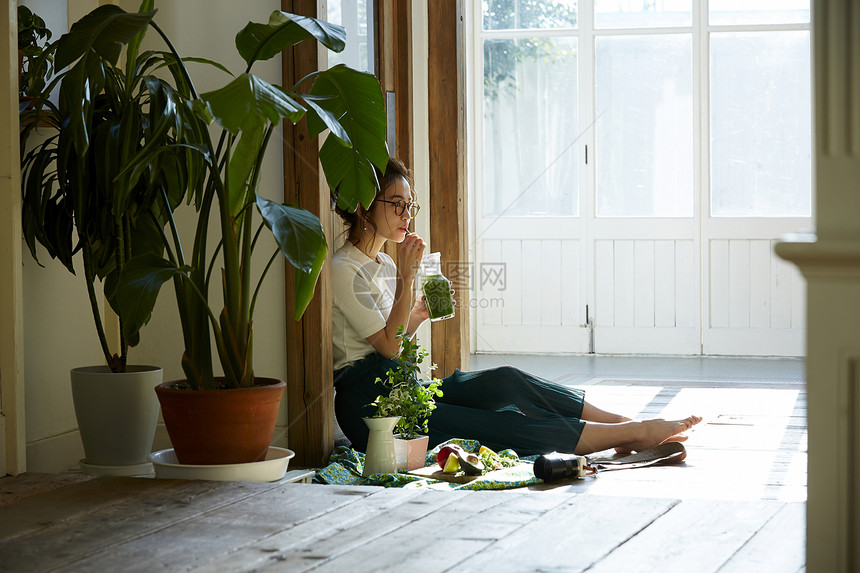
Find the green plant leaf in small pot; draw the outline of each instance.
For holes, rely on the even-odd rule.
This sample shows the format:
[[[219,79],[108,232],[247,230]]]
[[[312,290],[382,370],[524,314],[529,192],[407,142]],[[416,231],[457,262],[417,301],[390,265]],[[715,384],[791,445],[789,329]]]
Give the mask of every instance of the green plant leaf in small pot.
[[[442,381],[435,378],[425,384],[420,381],[421,369],[420,365],[428,354],[427,350],[404,334],[402,326],[397,333],[401,346],[401,351],[395,359],[398,365],[387,370],[385,381],[377,377],[376,384],[382,383],[390,389],[388,395],[379,395],[371,405],[376,407],[375,417],[400,416],[395,431],[404,439],[412,439],[428,432],[428,421],[436,407],[435,398],[444,395],[441,389]],[[435,369],[435,365],[431,365],[430,370]]]

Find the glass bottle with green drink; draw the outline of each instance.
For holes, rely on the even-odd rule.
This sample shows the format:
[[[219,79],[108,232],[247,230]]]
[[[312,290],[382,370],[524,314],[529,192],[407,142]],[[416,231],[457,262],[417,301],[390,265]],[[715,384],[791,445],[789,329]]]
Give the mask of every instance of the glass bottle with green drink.
[[[441,253],[437,252],[423,256],[421,267],[421,288],[430,320],[435,321],[451,318],[455,315],[450,281],[441,273]]]

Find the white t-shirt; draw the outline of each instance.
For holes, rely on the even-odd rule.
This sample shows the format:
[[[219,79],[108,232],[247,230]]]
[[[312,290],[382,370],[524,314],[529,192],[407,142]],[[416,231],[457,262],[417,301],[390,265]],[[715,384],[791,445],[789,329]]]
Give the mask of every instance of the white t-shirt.
[[[382,252],[378,253],[377,261],[372,260],[347,240],[344,245],[336,251],[332,259],[332,279],[333,301],[332,324],[334,371],[344,367],[376,351],[365,339],[384,328],[392,307],[396,290],[396,267],[391,257]]]

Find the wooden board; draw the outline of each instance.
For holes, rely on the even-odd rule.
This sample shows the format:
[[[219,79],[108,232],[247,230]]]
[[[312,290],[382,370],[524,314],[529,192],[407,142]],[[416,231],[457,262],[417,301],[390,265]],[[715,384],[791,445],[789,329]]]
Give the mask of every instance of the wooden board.
[[[602,394],[613,404],[625,397],[654,414],[698,404],[710,416],[701,430],[690,434],[685,464],[600,473],[596,476],[501,491],[440,490],[272,483],[218,482],[73,476],[18,476],[0,482],[0,570],[12,572],[49,571],[329,571],[593,571],[716,571],[797,572],[805,567],[806,430],[804,392],[782,389],[769,392],[735,388],[678,388],[666,387],[607,386]]]
[[[285,346],[287,373],[286,390],[288,429],[288,446],[297,453],[292,462],[296,467],[314,467],[322,464],[334,449],[333,360],[331,322],[332,316],[331,265],[323,265],[316,288],[316,293],[299,321],[294,320],[294,269],[289,263],[285,267]],[[318,216],[329,244],[333,244],[329,191],[321,181],[318,156],[319,140],[309,138],[307,122],[303,121],[295,126],[285,120],[283,134],[284,203],[299,205]],[[284,52],[282,62],[283,85],[290,86],[318,69],[318,48],[316,43],[302,42]],[[317,0],[281,0],[281,10],[306,16],[317,16]]]

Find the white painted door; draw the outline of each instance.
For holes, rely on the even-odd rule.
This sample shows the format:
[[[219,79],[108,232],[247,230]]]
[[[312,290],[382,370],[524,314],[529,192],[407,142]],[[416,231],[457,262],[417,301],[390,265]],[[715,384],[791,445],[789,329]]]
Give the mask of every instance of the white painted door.
[[[501,10],[502,0],[492,0],[490,14],[475,7],[476,20],[484,25],[473,46],[477,70],[471,124],[476,135],[473,232],[473,348],[480,352],[574,352],[680,354],[802,355],[805,328],[803,280],[797,272],[772,254],[778,236],[811,225],[811,147],[808,25],[767,23],[759,29],[731,18],[759,16],[742,13],[708,15],[697,3],[673,13],[615,13],[614,3],[573,2],[554,12],[555,25],[530,13]]]
[[[589,351],[588,328],[584,328],[589,288],[587,226],[580,190],[587,175],[582,159],[589,130],[580,128],[578,63],[581,46],[576,38],[554,38],[551,42],[556,58],[532,57],[548,43],[503,36],[485,41],[479,48],[484,55],[479,64],[486,67],[488,79],[480,93],[473,121],[483,140],[479,162],[485,167],[480,174],[479,192],[474,194],[473,289],[469,300],[473,311],[473,347],[482,352],[557,352],[580,353]]]

